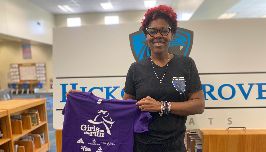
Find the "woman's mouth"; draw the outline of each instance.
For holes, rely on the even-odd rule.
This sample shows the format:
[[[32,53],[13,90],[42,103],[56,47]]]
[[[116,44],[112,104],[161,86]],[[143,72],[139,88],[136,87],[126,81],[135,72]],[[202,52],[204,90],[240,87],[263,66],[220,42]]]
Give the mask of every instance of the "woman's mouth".
[[[157,47],[165,45],[165,43],[163,42],[157,42],[153,43],[155,47],[156,45]]]

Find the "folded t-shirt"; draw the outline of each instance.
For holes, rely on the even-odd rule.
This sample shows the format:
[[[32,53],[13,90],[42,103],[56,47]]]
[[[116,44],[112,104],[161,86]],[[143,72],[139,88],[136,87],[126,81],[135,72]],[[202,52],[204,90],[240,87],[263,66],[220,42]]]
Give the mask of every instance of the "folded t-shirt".
[[[108,100],[98,97],[94,95],[90,92],[72,92],[68,94],[66,105],[64,109],[64,114],[62,150],[64,152],[77,152],[81,151],[96,152],[133,152],[134,132],[138,133],[142,133],[148,131],[148,126],[151,116],[148,112],[142,112],[137,108],[136,104],[137,100],[118,100],[114,99]]]

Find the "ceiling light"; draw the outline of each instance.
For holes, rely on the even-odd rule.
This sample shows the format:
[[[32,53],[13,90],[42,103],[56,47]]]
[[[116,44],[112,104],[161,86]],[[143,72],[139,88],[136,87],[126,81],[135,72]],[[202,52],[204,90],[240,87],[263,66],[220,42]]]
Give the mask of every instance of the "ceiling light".
[[[67,5],[58,5],[58,6],[62,11],[67,12],[74,12],[72,8],[71,8]]]
[[[67,26],[70,27],[74,27],[81,26],[81,21],[80,17],[77,17],[73,18],[67,18]]]
[[[58,5],[58,9],[59,7],[62,11],[67,12],[68,12],[66,8],[64,6],[60,5]]]
[[[64,8],[70,12],[74,12],[72,8],[71,9],[68,5],[64,5]]]
[[[226,13],[222,14],[222,15],[217,18],[219,19],[228,19],[232,18],[237,14],[235,13]]]
[[[144,1],[144,5],[146,8],[150,8],[155,6],[156,4],[156,0],[146,0]]]
[[[107,2],[105,3],[101,3],[99,4],[103,7],[101,8],[108,10],[109,9],[113,9],[113,6],[111,2]]]
[[[178,13],[179,14],[177,19],[180,21],[188,21],[191,17],[193,14],[194,13],[190,13],[185,12],[181,13],[180,14]]]
[[[105,24],[108,25],[115,24],[119,24],[119,16],[105,16]]]

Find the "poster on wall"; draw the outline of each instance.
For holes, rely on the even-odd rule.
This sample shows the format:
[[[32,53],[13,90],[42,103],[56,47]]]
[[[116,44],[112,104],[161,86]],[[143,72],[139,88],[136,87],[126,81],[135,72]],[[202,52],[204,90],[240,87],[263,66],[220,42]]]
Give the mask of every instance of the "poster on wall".
[[[24,64],[23,66],[23,64],[19,66],[20,80],[24,81],[31,80],[37,80],[36,69],[36,68],[35,64],[26,64],[28,65]]]
[[[22,44],[22,53],[23,59],[32,59],[31,44]]]
[[[19,66],[19,64],[10,64],[9,70],[9,74],[10,82],[12,83],[16,83],[20,81]]]

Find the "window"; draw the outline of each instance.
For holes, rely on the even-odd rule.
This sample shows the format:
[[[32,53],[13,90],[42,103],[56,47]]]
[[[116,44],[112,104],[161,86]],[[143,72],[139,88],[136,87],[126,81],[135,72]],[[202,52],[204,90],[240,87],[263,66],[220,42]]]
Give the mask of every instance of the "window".
[[[81,26],[81,21],[80,17],[75,17],[77,18],[67,18],[67,26],[70,27],[74,27]]]
[[[115,24],[119,24],[119,16],[105,16],[105,23],[106,25]]]

